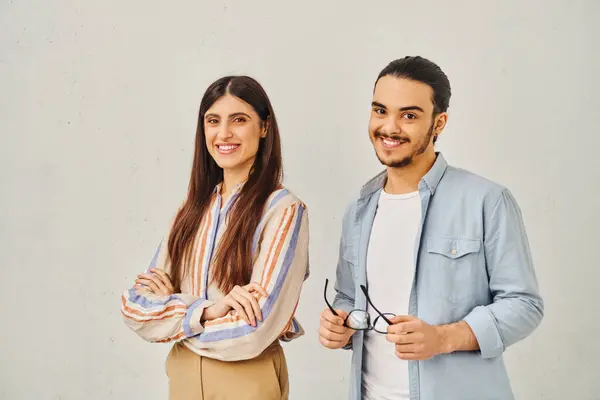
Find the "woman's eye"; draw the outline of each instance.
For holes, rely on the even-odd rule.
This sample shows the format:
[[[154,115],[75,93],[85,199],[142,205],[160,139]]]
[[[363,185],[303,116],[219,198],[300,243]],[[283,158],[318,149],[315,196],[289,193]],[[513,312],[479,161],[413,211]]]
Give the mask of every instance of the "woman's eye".
[[[234,119],[234,122],[239,123],[241,123],[245,121],[244,118],[238,117]]]

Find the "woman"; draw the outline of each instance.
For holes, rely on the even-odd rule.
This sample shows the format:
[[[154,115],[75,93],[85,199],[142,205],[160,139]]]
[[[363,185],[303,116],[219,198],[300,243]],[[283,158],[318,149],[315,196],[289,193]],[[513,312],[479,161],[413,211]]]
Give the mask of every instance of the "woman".
[[[196,137],[195,151],[188,195],[146,272],[138,276],[135,286],[122,295],[122,313],[128,326],[146,340],[152,342],[175,342],[167,359],[166,368],[169,379],[169,396],[170,400],[199,399],[288,399],[287,366],[279,340],[291,340],[305,333],[293,317],[303,282],[308,275],[308,222],[305,204],[281,186],[282,168],[279,130],[271,104],[263,88],[252,77],[223,77],[208,88],[201,101]]]

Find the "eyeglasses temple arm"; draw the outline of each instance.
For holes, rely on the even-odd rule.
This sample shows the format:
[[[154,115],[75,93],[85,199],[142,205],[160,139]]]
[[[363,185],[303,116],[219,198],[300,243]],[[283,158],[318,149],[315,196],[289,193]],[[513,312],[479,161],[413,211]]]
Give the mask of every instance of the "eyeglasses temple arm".
[[[335,316],[339,316],[330,303],[327,298],[327,290],[328,284],[328,280],[327,278],[325,282],[324,295],[324,299],[327,305],[330,310]]]
[[[364,285],[360,285],[361,289],[363,292],[366,298],[368,303],[379,315],[382,318],[390,325],[394,324],[382,313],[374,306],[370,299],[367,289]]]

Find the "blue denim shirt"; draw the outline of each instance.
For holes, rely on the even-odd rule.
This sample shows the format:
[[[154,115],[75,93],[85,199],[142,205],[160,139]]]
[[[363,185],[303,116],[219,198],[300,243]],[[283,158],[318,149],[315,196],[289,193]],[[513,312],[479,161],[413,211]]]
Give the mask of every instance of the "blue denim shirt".
[[[514,399],[502,355],[507,347],[528,336],[539,324],[543,316],[543,301],[539,293],[528,242],[520,210],[513,196],[507,189],[474,174],[448,165],[442,154],[438,153],[435,163],[418,185],[422,206],[422,216],[415,246],[415,273],[408,310],[389,310],[397,314],[406,312],[434,325],[451,323],[463,320],[469,324],[478,341],[480,350],[475,352],[458,352],[436,356],[426,361],[409,361],[410,400],[505,400]],[[363,186],[358,199],[351,203],[344,217],[335,288],[337,295],[333,306],[349,312],[354,308],[366,310],[366,299],[359,286],[366,283],[366,264],[368,244],[380,194],[387,177],[384,171]],[[353,334],[350,400],[361,399],[363,332]]]

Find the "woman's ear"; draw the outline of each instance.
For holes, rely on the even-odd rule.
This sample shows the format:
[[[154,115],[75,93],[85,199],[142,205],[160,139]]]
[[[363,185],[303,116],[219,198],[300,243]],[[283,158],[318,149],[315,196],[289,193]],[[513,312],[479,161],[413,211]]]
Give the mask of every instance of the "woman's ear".
[[[262,127],[260,135],[261,138],[265,138],[267,134],[269,126],[269,119],[267,118],[266,120],[262,122]]]

